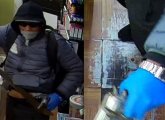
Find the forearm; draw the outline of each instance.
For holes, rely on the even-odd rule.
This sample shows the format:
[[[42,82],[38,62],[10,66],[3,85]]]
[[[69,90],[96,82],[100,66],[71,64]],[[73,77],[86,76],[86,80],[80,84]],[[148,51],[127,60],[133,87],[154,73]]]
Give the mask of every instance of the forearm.
[[[144,46],[147,53],[146,56],[146,58],[154,61],[158,63],[162,66],[165,67],[165,39],[164,41],[165,37],[165,13],[163,13],[163,14],[158,22],[151,33],[150,34],[146,41]]]
[[[72,49],[66,42],[66,41],[61,38],[60,40],[57,40],[58,44],[58,60],[59,64],[64,70],[63,74],[65,74],[62,79],[60,84],[59,85],[56,90],[62,97],[66,97],[67,99],[71,95],[75,93],[77,87],[78,87],[82,84],[83,80],[83,64],[79,57],[76,54]]]
[[[80,86],[83,82],[83,67],[82,63],[76,63],[78,64],[74,67],[73,65],[74,69],[73,67],[72,70],[68,71],[68,72],[65,76],[63,80],[59,86],[57,88],[57,92],[59,92],[61,96],[67,98],[69,97],[74,94],[75,94],[77,88],[80,87]]]

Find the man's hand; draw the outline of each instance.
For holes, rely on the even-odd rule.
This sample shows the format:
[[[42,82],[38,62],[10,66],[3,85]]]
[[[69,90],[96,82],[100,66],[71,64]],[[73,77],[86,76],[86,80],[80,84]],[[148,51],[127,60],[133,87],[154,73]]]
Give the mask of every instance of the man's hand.
[[[127,90],[128,94],[128,95],[125,106],[124,113],[127,117],[134,118],[143,118],[146,112],[150,111],[152,109],[160,106],[161,105],[165,104],[165,83],[158,79],[159,78],[154,77],[154,75],[149,72],[148,71],[141,68],[139,68],[134,72],[132,73],[121,83],[120,88],[120,94],[123,90]]]
[[[48,103],[47,107],[49,111],[53,110],[54,109],[62,102],[62,98],[56,93],[55,93],[48,95]]]

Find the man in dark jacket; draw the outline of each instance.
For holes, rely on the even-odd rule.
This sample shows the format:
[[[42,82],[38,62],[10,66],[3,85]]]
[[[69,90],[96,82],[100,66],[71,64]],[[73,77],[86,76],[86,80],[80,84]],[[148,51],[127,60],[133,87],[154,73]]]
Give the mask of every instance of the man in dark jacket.
[[[45,21],[41,7],[34,3],[30,1],[23,4],[18,10],[11,24],[0,27],[0,45],[4,50],[9,52],[8,53],[4,68],[5,72],[11,77],[14,84],[26,90],[30,94],[35,97],[40,94],[46,94],[48,98],[47,109],[50,111],[54,109],[61,104],[63,100],[68,98],[75,93],[77,87],[80,86],[83,80],[83,65],[81,61],[64,39],[62,36],[56,33],[54,34],[58,46],[57,49],[57,57],[55,62],[59,61],[56,66],[61,66],[67,72],[64,76],[62,80],[60,79],[55,79],[56,75],[55,69],[50,66],[48,53],[47,48],[47,43],[48,39],[45,33],[46,21]],[[7,100],[7,109],[6,120],[48,120],[50,116],[47,116],[35,110],[18,91],[16,91],[12,88],[9,89]],[[9,38],[16,36],[13,43],[12,39],[6,39]]]

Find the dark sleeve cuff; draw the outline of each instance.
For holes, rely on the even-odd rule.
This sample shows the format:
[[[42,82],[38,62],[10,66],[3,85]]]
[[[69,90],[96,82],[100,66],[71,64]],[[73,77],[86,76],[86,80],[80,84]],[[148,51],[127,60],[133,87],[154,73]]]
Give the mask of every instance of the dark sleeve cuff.
[[[66,95],[61,92],[62,91],[57,90],[55,92],[64,99],[66,99],[69,97],[65,96]]]
[[[154,61],[159,63],[159,65],[160,63],[162,67],[165,67],[165,56],[162,55],[157,53],[151,52],[150,52],[146,54],[145,57],[146,58]]]

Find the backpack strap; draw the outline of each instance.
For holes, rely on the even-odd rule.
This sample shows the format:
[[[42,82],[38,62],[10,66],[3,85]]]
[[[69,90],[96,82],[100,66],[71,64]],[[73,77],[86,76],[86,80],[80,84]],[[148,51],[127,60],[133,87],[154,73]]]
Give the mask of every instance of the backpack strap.
[[[55,71],[57,60],[57,53],[58,45],[56,40],[54,31],[46,31],[47,39],[48,39],[47,44],[47,48],[48,60],[51,67],[52,65],[52,67]]]
[[[58,30],[57,30],[52,27],[48,25],[46,25],[45,34],[46,32],[47,40],[48,40],[47,43],[47,48],[48,60],[50,67],[52,67],[54,70],[55,73],[56,71],[57,65],[56,67],[57,61],[57,53],[58,45],[56,40],[55,33],[58,33]]]

